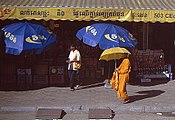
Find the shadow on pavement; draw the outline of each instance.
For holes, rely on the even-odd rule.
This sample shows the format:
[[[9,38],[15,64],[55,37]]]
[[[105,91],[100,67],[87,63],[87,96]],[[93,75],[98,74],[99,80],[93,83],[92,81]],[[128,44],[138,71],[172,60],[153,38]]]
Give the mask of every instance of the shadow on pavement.
[[[149,98],[153,97],[158,96],[165,92],[166,91],[158,90],[150,90],[146,91],[141,91],[137,92],[137,93],[142,95],[139,95],[129,96],[130,100],[130,102],[133,102],[141,100],[148,98]]]
[[[101,83],[96,83],[88,85],[80,86],[77,90],[87,89],[90,88],[99,87],[104,85],[104,82],[99,82]]]

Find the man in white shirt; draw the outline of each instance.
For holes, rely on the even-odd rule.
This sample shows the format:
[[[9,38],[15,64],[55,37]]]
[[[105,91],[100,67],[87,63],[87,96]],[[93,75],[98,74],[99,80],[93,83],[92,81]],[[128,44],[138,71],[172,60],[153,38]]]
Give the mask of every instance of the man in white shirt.
[[[74,88],[76,85],[77,80],[76,80],[78,72],[79,68],[80,70],[81,64],[81,57],[80,52],[76,49],[75,45],[71,45],[70,50],[69,56],[67,61],[66,61],[68,64],[68,74],[70,82],[70,86],[71,90],[72,91],[76,90]]]

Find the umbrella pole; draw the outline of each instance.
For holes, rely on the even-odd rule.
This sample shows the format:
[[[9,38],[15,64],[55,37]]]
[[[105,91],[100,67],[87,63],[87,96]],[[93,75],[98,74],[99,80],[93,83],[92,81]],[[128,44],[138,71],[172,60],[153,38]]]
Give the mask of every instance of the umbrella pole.
[[[115,67],[114,72],[117,66],[116,55],[115,53],[114,55]]]
[[[109,65],[108,70],[108,79],[110,79],[110,61],[109,63],[108,67]]]
[[[114,62],[115,60],[115,70],[117,67],[117,63],[115,58]]]

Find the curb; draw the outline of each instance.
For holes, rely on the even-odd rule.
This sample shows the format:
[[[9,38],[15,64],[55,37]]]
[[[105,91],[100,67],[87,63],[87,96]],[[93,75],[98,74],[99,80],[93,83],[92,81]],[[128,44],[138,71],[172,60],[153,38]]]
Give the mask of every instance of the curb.
[[[62,109],[66,112],[69,113],[84,112],[88,112],[90,108],[101,108],[101,109],[105,108],[109,108],[115,112],[119,113],[122,112],[138,112],[142,113],[149,112],[170,112],[175,111],[175,104],[168,104],[152,105],[138,105],[129,104],[125,105],[116,105],[98,106],[83,105],[71,106],[32,106],[34,107],[30,106],[1,106],[0,108],[0,112],[36,112],[38,108],[55,109]]]
[[[3,106],[1,107],[0,108],[0,112],[23,112],[21,111],[26,112],[30,112],[37,111],[37,107],[28,107],[14,106]]]

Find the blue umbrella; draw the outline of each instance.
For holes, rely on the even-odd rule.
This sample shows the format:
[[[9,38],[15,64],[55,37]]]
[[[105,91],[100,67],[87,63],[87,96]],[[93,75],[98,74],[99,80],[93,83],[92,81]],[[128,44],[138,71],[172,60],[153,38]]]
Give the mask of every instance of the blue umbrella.
[[[76,36],[86,44],[94,47],[95,46],[99,45],[99,47],[103,50],[113,47],[117,47],[134,48],[136,46],[137,42],[135,38],[134,38],[132,34],[125,29],[119,26],[112,24],[101,23],[97,23],[89,26],[84,27],[77,32]]]
[[[56,36],[48,32],[48,30],[44,27],[40,25],[36,24],[34,24],[27,22],[19,22],[21,23],[16,23],[9,25],[8,25],[1,29],[4,31],[5,39],[6,49],[6,53],[11,54],[18,55],[23,51],[28,51],[33,53],[33,52],[37,54],[37,53],[41,53],[44,49],[47,46],[51,44],[56,42]]]

